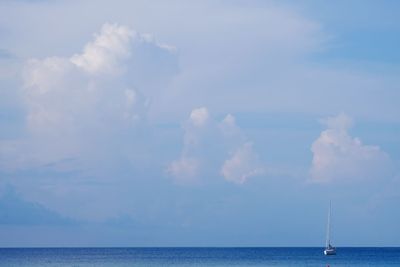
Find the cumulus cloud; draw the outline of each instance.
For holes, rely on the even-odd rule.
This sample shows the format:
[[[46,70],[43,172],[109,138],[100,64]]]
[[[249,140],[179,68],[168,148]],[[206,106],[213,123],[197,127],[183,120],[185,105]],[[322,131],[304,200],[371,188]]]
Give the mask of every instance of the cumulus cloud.
[[[229,157],[225,159],[220,172],[223,177],[228,181],[238,184],[242,184],[246,182],[248,178],[264,173],[264,169],[258,155],[254,149],[253,144],[248,139],[240,128],[236,123],[236,119],[232,114],[228,114],[219,124],[219,128],[222,134],[224,142],[227,144]]]
[[[205,125],[208,120],[209,116],[209,114],[207,108],[203,107],[200,108],[192,110],[191,114],[190,115],[190,121],[193,125],[197,127],[201,127]]]
[[[151,75],[140,70],[137,66],[144,65],[148,66],[153,63],[153,70],[157,69],[157,60],[144,59],[137,56],[142,47],[150,49],[149,53],[174,54],[175,51],[172,46],[161,44],[151,35],[138,33],[125,26],[107,23],[103,25],[99,33],[94,35],[94,40],[88,43],[80,54],[76,54],[70,57],[49,57],[42,59],[31,59],[26,62],[23,72],[24,87],[21,93],[27,113],[26,120],[31,140],[23,140],[23,145],[19,145],[28,155],[30,150],[32,157],[44,165],[49,158],[56,160],[68,157],[75,157],[85,155],[90,158],[99,156],[98,150],[104,148],[104,153],[110,153],[108,145],[123,141],[119,137],[121,132],[128,132],[145,120],[149,109],[151,96],[141,93],[147,89],[145,82],[140,83],[141,88],[139,90],[131,77]],[[44,147],[39,151],[33,148],[36,144],[40,144]],[[118,153],[119,149],[112,149],[112,153]],[[105,137],[110,141],[104,143]],[[172,68],[176,68],[173,61]],[[157,81],[157,76],[152,78]]]
[[[32,59],[26,65],[24,73],[24,81],[25,87],[23,92],[28,108],[28,122],[31,128],[40,129],[69,126],[76,123],[87,115],[104,111],[107,115],[101,113],[102,117],[114,115],[113,120],[118,121],[123,118],[136,120],[143,114],[139,114],[146,102],[138,91],[126,82],[124,74],[117,77],[113,75],[109,76],[105,74],[114,74],[124,66],[122,60],[128,58],[135,42],[141,40],[136,33],[126,27],[113,24],[105,24],[93,42],[87,44],[82,54],[78,54],[68,58],[50,57],[42,60]],[[92,77],[97,73],[101,73],[103,77]],[[112,105],[108,103],[114,100]]]
[[[125,195],[115,197],[113,203],[102,196],[114,194],[116,185],[125,181],[120,189],[129,187],[142,172],[150,173],[146,167],[151,153],[151,163],[159,166],[153,170],[158,173],[162,172],[160,160],[151,152],[158,151],[154,146],[155,134],[151,134],[154,128],[148,117],[154,95],[168,85],[168,77],[175,75],[177,56],[175,47],[160,43],[151,35],[136,32],[128,27],[115,24],[105,24],[89,43],[84,47],[82,52],[62,57],[50,56],[40,59],[32,58],[23,62],[22,75],[23,85],[18,92],[18,103],[23,111],[20,132],[11,138],[0,140],[0,172],[7,175],[2,176],[1,182],[8,182],[19,189],[27,199],[32,200],[72,217],[91,218],[102,218],[131,209],[122,199],[133,194],[127,189]],[[103,201],[102,208],[98,210],[99,202]],[[101,186],[106,182],[110,186]],[[81,208],[76,210],[78,204]],[[190,168],[186,167],[188,173]]]
[[[219,131],[221,132],[223,139],[223,140],[227,147],[231,148],[235,148],[246,142],[247,139],[242,130],[237,126],[236,122],[236,118],[231,114],[227,114],[223,120],[218,124]]]
[[[208,109],[204,107],[192,109],[188,120],[184,124],[184,131],[183,146],[180,158],[171,162],[166,171],[174,177],[175,181],[181,184],[188,183],[199,182],[201,176],[214,176],[220,174],[226,181],[238,184],[243,184],[248,178],[262,173],[262,169],[260,161],[256,152],[254,151],[252,143],[247,140],[239,127],[237,126],[235,117],[231,114],[227,114],[223,120],[218,122],[210,116]]]
[[[205,135],[211,126],[212,122],[210,122],[208,109],[206,107],[197,108],[192,110],[190,114],[189,119],[185,122],[183,126],[184,132],[184,146],[183,153],[188,153],[188,151],[194,147],[199,145],[201,140],[201,136]]]
[[[167,170],[168,172],[176,178],[175,181],[180,184],[182,184],[194,182],[199,170],[200,164],[199,160],[198,159],[186,157],[184,154],[180,159],[173,161],[169,166]]]
[[[77,66],[90,73],[113,72],[120,66],[120,61],[130,56],[130,45],[138,35],[127,27],[114,24],[104,24],[101,30],[100,34],[95,35],[95,40],[86,45],[82,54],[77,54],[71,57],[70,61]]]
[[[246,182],[248,178],[261,174],[264,170],[260,167],[260,163],[257,155],[253,149],[252,143],[246,142],[235,151],[230,158],[225,161],[221,169],[221,173],[226,180],[232,182],[239,184],[242,184]]]
[[[198,175],[200,171],[200,161],[194,154],[196,147],[199,147],[203,134],[208,131],[207,125],[210,119],[208,109],[205,107],[201,107],[192,110],[187,121],[183,125],[184,132],[183,143],[183,147],[180,158],[171,162],[167,168],[167,172],[174,177],[176,182],[180,184],[189,183],[195,182]]]
[[[313,155],[311,170],[311,180],[317,182],[348,181],[364,181],[377,178],[381,178],[389,173],[391,162],[390,157],[379,146],[369,145],[364,145],[359,138],[351,137],[348,131],[352,124],[351,118],[342,113],[335,117],[328,118],[322,121],[327,127],[314,142],[311,147]]]

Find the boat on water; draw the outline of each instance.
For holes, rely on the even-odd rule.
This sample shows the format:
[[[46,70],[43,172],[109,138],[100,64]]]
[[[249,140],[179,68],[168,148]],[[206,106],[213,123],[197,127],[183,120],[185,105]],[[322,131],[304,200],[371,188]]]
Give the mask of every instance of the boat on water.
[[[331,211],[331,203],[330,201],[328,217],[327,232],[326,244],[324,252],[324,255],[336,255],[336,248],[331,245],[330,234],[330,229]]]

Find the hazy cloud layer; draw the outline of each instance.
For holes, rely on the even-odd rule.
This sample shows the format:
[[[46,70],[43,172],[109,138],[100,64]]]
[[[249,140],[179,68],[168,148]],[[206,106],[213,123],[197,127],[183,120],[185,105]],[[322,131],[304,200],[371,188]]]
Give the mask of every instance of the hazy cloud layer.
[[[64,217],[55,212],[50,210],[43,206],[37,203],[32,203],[24,200],[16,193],[14,188],[10,186],[6,186],[5,188],[1,188],[0,197],[0,225],[71,225],[77,223],[72,220]]]

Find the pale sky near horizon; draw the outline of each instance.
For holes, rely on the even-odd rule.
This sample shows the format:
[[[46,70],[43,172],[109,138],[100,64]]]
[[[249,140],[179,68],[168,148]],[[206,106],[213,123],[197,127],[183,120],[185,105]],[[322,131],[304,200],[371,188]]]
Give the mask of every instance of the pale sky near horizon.
[[[324,246],[329,201],[332,200],[332,239],[335,246],[400,246],[400,103],[400,25],[398,1],[222,1],[187,1],[3,0],[0,6],[0,247],[21,246]]]

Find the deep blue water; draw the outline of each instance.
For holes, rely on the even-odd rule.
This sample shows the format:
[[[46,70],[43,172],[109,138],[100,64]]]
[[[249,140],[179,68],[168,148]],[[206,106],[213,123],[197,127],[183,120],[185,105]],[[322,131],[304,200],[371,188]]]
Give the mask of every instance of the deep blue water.
[[[400,266],[400,248],[339,248],[336,256],[323,256],[323,248],[0,248],[0,266],[276,266],[308,266],[329,267],[360,266],[366,267],[371,266]]]

